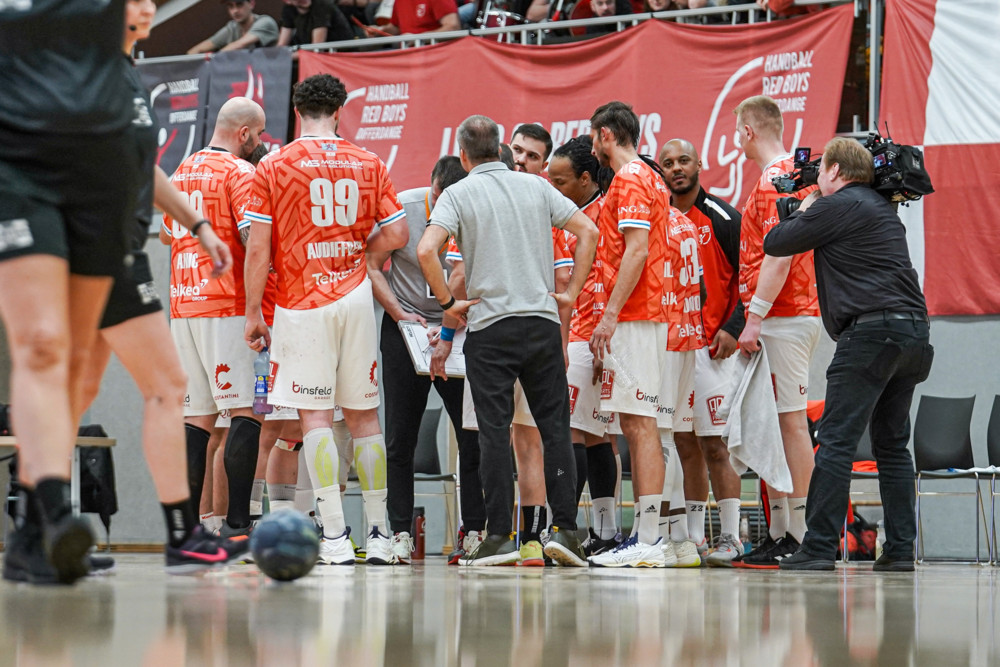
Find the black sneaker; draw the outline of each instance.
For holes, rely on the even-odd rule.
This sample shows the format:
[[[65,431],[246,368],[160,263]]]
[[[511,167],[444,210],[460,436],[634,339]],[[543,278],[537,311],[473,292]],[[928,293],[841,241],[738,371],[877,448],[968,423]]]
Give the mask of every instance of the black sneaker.
[[[43,550],[41,532],[37,526],[27,525],[10,533],[6,542],[3,567],[3,578],[10,581],[38,584],[59,584],[58,574],[46,558]]]
[[[490,566],[517,565],[521,559],[514,532],[508,535],[489,535],[483,540],[475,551],[459,560],[459,564],[465,566]]]
[[[553,562],[561,566],[574,567],[587,567],[587,560],[579,540],[573,532],[568,530],[561,530],[554,525],[549,533],[549,538],[544,548],[545,555],[551,558]]]
[[[90,568],[88,554],[96,542],[88,520],[68,512],[57,520],[44,522],[42,530],[42,543],[46,557],[56,572],[60,583],[70,584],[87,575]]]
[[[749,553],[734,561],[734,566],[752,569],[778,569],[778,562],[775,557],[779,554],[787,556],[796,551],[799,544],[787,534],[776,541],[768,535],[764,542]],[[795,548],[790,551],[781,545],[787,539],[791,539],[795,544]]]
[[[109,575],[113,573],[115,569],[115,561],[113,557],[105,555],[101,555],[94,553],[90,553],[88,557],[90,568],[90,576]]]
[[[610,539],[604,540],[598,537],[596,533],[593,529],[589,529],[590,536],[582,545],[583,550],[586,557],[597,555],[616,548],[623,540],[621,533],[618,533]]]
[[[913,572],[915,569],[913,557],[902,559],[890,557],[883,553],[875,562],[873,566],[873,571],[892,572]]]
[[[784,557],[778,559],[779,567],[782,571],[835,571],[835,563],[833,559],[819,558],[800,550],[791,555]]]
[[[245,546],[212,535],[199,526],[194,529],[186,541],[178,547],[165,546],[166,570],[168,574],[188,574],[201,571],[225,564],[238,556],[227,551],[226,546],[232,545],[245,550]]]

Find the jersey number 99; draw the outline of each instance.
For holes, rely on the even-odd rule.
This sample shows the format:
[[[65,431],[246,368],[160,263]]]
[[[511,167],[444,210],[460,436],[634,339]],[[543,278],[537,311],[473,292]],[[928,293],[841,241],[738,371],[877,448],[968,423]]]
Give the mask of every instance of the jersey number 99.
[[[338,225],[347,227],[353,225],[357,218],[359,195],[359,188],[356,180],[345,178],[333,182],[325,178],[315,178],[310,183],[311,215],[313,224],[319,227],[330,227],[335,221]]]

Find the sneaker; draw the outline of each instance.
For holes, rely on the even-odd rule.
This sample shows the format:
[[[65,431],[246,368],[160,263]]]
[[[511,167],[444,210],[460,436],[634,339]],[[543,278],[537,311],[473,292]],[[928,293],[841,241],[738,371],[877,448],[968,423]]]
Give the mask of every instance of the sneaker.
[[[391,565],[397,563],[396,556],[392,549],[390,539],[385,535],[381,534],[378,528],[373,526],[366,540],[365,554],[365,564],[370,565]]]
[[[414,550],[414,544],[409,532],[404,531],[394,533],[392,538],[390,547],[398,563],[405,564],[409,564]]]
[[[104,555],[99,555],[95,553],[88,554],[90,569],[89,576],[109,575],[113,573],[115,569],[115,561],[113,557]]]
[[[694,543],[700,558],[703,559],[709,550],[709,546],[707,540],[707,538],[703,538],[700,542]]]
[[[255,524],[253,521],[245,527],[236,528],[230,525],[227,521],[223,521],[219,530],[218,535],[223,538],[235,541],[243,541],[248,540]]]
[[[743,546],[737,537],[727,534],[723,534],[720,538],[718,543],[713,551],[706,556],[705,561],[709,567],[733,567],[733,561],[744,553]]]
[[[545,564],[543,547],[540,541],[531,540],[522,544],[519,551],[520,555],[520,560],[519,565],[526,567],[543,567]]]
[[[616,547],[623,541],[623,537],[620,533],[616,533],[612,538],[606,540],[599,538],[594,530],[590,528],[590,535],[586,541],[581,545],[584,551],[586,557],[603,553]]]
[[[766,550],[759,549],[746,555],[740,562],[740,567],[752,569],[778,569],[778,563],[780,559],[794,554],[799,548],[800,544],[795,538],[786,533],[786,535],[773,542],[771,547]]]
[[[355,546],[350,536],[350,529],[348,526],[343,533],[336,537],[324,537],[321,539],[318,557],[318,562],[329,565],[352,565],[356,563],[355,550]]]
[[[89,573],[88,553],[96,542],[88,520],[68,512],[57,520],[45,523],[42,528],[42,544],[46,557],[56,572],[60,583],[70,584]]]
[[[354,560],[355,564],[365,564],[367,553],[365,547],[357,543],[354,539],[354,537],[349,535],[350,542],[354,551]],[[347,528],[348,532],[351,529]]]
[[[477,548],[459,561],[459,565],[480,567],[487,566],[516,565],[522,559],[515,540],[515,536],[512,532],[510,535],[489,535],[482,540]]]
[[[486,538],[485,530],[481,531],[470,531],[464,536],[461,547],[464,554],[471,554],[476,551]]]
[[[673,547],[678,562],[673,567],[684,568],[700,567],[701,563],[701,558],[696,545],[694,541],[689,539],[679,542],[674,542]]]
[[[676,567],[678,561],[675,546],[676,543],[671,539],[661,538],[661,548],[664,558],[665,567],[671,568]]]
[[[913,557],[902,559],[890,557],[883,553],[875,562],[873,566],[873,571],[892,572],[913,572],[915,569]]]
[[[581,543],[573,532],[560,530],[558,526],[553,526],[547,543],[544,548],[544,552],[556,565],[571,567],[587,567],[587,561]]]
[[[196,527],[184,543],[177,547],[173,547],[167,544],[165,548],[166,573],[171,574],[189,574],[209,569],[226,563],[232,558],[223,546],[224,542],[218,537],[212,535],[200,527]]]
[[[458,529],[455,545],[455,549],[448,555],[448,565],[457,565],[460,559],[465,556],[466,552],[463,547],[465,535],[465,529],[463,525]]]
[[[227,563],[241,562],[246,563],[252,563],[253,561],[249,546],[249,539],[245,538],[227,538],[216,535],[212,535],[215,539],[217,543],[227,554]]]
[[[759,544],[756,548],[752,549],[749,553],[745,553],[733,559],[732,563],[734,567],[755,567],[757,563],[763,559],[766,563],[772,560],[768,555],[765,559],[765,555],[774,550],[778,543],[768,534],[764,541]]]
[[[41,529],[37,526],[31,525],[26,525],[10,533],[5,545],[3,568],[3,578],[10,581],[38,584],[59,584],[58,574],[45,557],[42,545]]]
[[[594,556],[589,559],[590,566],[603,567],[643,567],[660,568],[665,567],[665,561],[662,546],[663,539],[659,538],[655,544],[650,545],[638,541],[638,534],[626,540],[613,550]]]
[[[835,560],[816,557],[800,549],[793,554],[779,558],[779,568],[784,571],[835,571]]]

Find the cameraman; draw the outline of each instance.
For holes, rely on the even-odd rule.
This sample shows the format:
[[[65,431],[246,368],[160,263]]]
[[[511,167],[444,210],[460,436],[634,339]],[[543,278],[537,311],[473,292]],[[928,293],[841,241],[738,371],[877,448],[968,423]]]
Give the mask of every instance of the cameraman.
[[[909,414],[914,388],[928,376],[933,356],[925,301],[909,256],[904,228],[892,205],[869,186],[873,177],[873,157],[858,141],[836,137],[826,145],[817,177],[822,198],[815,192],[806,197],[798,210],[774,227],[764,240],[764,253],[781,257],[813,249],[819,300],[824,326],[837,343],[835,355],[827,371],[826,404],[818,438],[822,444],[817,451],[807,504],[807,532],[798,552],[779,563],[782,570],[832,570],[848,504],[851,468],[857,444],[870,420],[872,445],[879,471],[879,484],[885,515],[886,545],[874,570],[913,571],[914,513],[914,467],[907,447],[910,435]]]

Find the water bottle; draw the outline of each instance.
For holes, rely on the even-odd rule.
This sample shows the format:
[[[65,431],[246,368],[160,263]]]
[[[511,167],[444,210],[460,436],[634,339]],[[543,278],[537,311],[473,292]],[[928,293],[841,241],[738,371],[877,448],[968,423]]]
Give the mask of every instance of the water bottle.
[[[752,543],[750,537],[749,521],[747,516],[743,515],[740,520],[739,537],[742,544],[744,553],[750,553],[752,550]]]
[[[414,507],[413,527],[414,547],[412,554],[412,560],[423,560],[425,557],[425,541],[426,537],[425,516],[425,508],[421,507]]]
[[[269,369],[270,365],[268,348],[265,346],[254,361],[255,383],[253,409],[254,414],[269,414],[273,411],[273,407],[268,403],[268,383]]]

